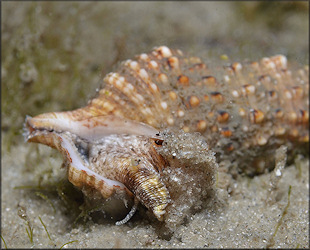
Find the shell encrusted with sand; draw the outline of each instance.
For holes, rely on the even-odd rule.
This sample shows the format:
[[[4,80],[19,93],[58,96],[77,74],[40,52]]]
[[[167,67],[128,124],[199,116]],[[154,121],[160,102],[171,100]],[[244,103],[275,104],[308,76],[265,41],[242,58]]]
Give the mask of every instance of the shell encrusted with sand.
[[[119,193],[134,198],[134,204],[128,215],[118,225],[127,222],[134,213],[139,202],[149,209],[159,221],[166,220],[170,205],[175,208],[192,202],[191,207],[197,206],[197,200],[204,200],[207,196],[207,190],[212,188],[219,162],[229,161],[231,174],[243,173],[250,175],[261,173],[273,167],[275,150],[283,144],[287,145],[289,155],[307,149],[309,140],[309,112],[308,108],[309,74],[308,66],[289,66],[285,56],[277,55],[254,62],[235,63],[220,65],[207,65],[198,57],[185,56],[182,51],[161,46],[146,54],[140,54],[135,59],[122,62],[116,72],[107,74],[103,80],[103,86],[98,92],[96,98],[90,100],[87,106],[76,110],[65,112],[53,112],[25,118],[25,141],[41,143],[57,149],[62,153],[67,169],[69,181],[82,190],[95,190],[105,198]],[[190,197],[179,205],[177,197]],[[195,195],[196,201],[189,201]]]

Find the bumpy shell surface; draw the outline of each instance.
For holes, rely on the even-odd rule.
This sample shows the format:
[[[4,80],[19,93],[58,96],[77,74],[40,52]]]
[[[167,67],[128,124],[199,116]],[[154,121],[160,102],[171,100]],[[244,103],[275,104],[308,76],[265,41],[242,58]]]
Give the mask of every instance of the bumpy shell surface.
[[[210,147],[215,153],[217,161],[229,160],[237,171],[241,171],[251,174],[262,172],[271,165],[275,151],[281,144],[287,144],[289,151],[303,150],[309,141],[309,118],[308,101],[309,81],[308,67],[288,67],[287,59],[281,54],[255,62],[235,63],[227,65],[206,65],[199,57],[187,57],[179,50],[173,50],[161,45],[148,54],[141,54],[134,59],[123,62],[115,73],[107,74],[96,98],[92,99],[86,107],[68,112],[54,112],[26,118],[26,140],[41,143],[57,148],[63,154],[68,166],[68,178],[75,186],[82,187],[87,185],[101,192],[104,197],[108,197],[118,190],[124,190],[133,195],[161,220],[170,201],[169,191],[161,179],[161,170],[169,166],[169,162],[155,149],[162,146],[164,139],[158,132],[168,128],[177,133],[181,130],[188,133],[199,131],[207,143],[206,154]],[[210,164],[216,166],[215,159],[210,153]]]

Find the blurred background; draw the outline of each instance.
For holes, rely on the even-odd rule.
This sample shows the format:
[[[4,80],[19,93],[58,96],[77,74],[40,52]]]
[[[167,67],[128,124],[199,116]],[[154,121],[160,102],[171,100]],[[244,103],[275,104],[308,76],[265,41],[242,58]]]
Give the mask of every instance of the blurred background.
[[[116,68],[117,63],[141,53],[150,51],[154,46],[165,45],[174,48],[178,48],[192,55],[199,56],[210,63],[222,55],[226,55],[232,60],[253,60],[280,53],[286,55],[289,59],[305,64],[309,64],[309,2],[268,2],[264,1],[256,2],[137,2],[24,2],[6,1],[1,3],[2,19],[1,25],[2,39],[1,77],[2,117],[1,131],[6,135],[3,142],[8,148],[22,139],[21,128],[26,114],[33,116],[48,111],[68,110],[82,106],[93,96],[102,76]]]

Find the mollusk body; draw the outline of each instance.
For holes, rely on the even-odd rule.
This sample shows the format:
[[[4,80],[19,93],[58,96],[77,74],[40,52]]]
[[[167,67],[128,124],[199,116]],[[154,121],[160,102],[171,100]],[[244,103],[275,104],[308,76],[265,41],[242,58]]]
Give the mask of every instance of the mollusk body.
[[[169,191],[161,178],[162,170],[169,167],[169,161],[156,149],[164,144],[164,139],[158,132],[168,128],[172,131],[199,132],[212,150],[216,153],[217,161],[228,160],[235,164],[236,168],[249,174],[262,171],[268,167],[268,159],[280,145],[287,144],[290,151],[303,147],[309,142],[308,77],[308,67],[288,69],[286,57],[279,55],[263,59],[259,62],[235,63],[222,66],[206,65],[198,57],[187,57],[179,50],[174,50],[162,46],[154,49],[151,53],[138,55],[135,60],[127,60],[120,65],[117,72],[107,74],[96,98],[90,100],[87,106],[76,110],[65,112],[54,112],[26,118],[25,127],[25,137],[27,141],[42,143],[58,149],[63,155],[68,167],[68,179],[75,185],[81,188],[87,186],[101,192],[103,197],[108,197],[117,192],[127,192],[152,211],[159,220],[163,220],[166,206],[171,202]],[[211,156],[210,161],[216,161]]]

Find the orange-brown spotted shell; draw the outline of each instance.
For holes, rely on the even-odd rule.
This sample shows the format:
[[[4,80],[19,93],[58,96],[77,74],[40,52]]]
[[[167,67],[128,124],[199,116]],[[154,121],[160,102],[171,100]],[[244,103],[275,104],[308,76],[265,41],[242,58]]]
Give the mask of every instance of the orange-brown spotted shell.
[[[77,136],[83,140],[96,144],[100,139],[115,135],[120,137],[120,141],[116,143],[119,151],[126,146],[139,153],[128,154],[124,157],[119,154],[115,154],[111,164],[115,167],[116,171],[99,170],[102,174],[122,184],[117,187],[126,189],[133,194],[160,219],[169,201],[169,193],[161,179],[160,169],[167,167],[167,163],[149,142],[150,138],[155,138],[158,131],[169,128],[173,131],[200,132],[211,149],[215,152],[218,161],[229,160],[238,170],[251,174],[264,171],[272,161],[275,150],[282,144],[287,144],[289,151],[303,150],[309,141],[309,111],[308,107],[309,71],[308,66],[290,66],[283,54],[263,59],[257,62],[234,63],[222,65],[206,64],[199,58],[185,56],[182,51],[170,49],[164,45],[146,54],[137,55],[135,59],[124,61],[115,72],[106,75],[96,98],[90,100],[87,106],[73,111],[47,113],[26,120],[26,140],[43,143],[59,149],[67,160],[70,155],[66,153],[66,149],[59,140],[67,137],[66,133]],[[99,181],[94,174],[71,166],[72,170],[69,174],[70,181],[77,186],[87,183],[102,192],[103,196],[110,196],[109,190],[115,192],[115,188],[105,187],[105,183]],[[124,134],[139,138],[140,143],[124,144]],[[134,164],[140,156],[147,162],[140,166]],[[51,141],[43,138],[51,136],[57,138]],[[103,141],[104,146],[115,142]],[[138,149],[146,143],[148,146],[142,150]],[[97,168],[102,168],[105,163],[97,164]],[[97,153],[99,163],[101,154]],[[96,168],[95,160],[91,166]],[[255,166],[255,162],[259,162],[259,167]],[[108,153],[107,149],[100,151]],[[143,181],[148,184],[143,187]]]
[[[187,57],[179,50],[174,50],[162,46],[154,49],[150,54],[141,54],[134,59],[125,61],[119,68],[117,72],[108,74],[104,79],[103,87],[99,92],[99,97],[91,100],[89,106],[97,110],[105,106],[104,112],[113,114],[147,124],[157,129],[172,127],[176,130],[182,129],[186,132],[200,131],[207,142],[216,153],[219,161],[227,159],[234,163],[240,171],[244,171],[249,174],[262,171],[255,167],[255,163],[263,158],[266,162],[265,167],[271,167],[275,149],[284,143],[288,144],[289,152],[301,150],[309,141],[309,70],[308,66],[289,65],[285,56],[279,55],[264,58],[257,62],[234,63],[222,65],[204,64],[202,60],[196,57]],[[225,150],[233,147],[234,150]]]

